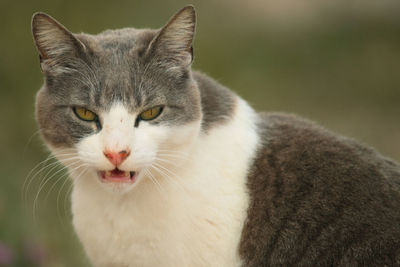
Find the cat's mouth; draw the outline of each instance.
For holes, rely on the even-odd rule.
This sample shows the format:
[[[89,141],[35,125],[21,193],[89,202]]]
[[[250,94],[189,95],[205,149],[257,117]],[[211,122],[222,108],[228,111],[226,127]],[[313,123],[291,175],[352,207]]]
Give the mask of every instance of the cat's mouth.
[[[100,171],[98,172],[99,176],[100,177],[102,182],[111,183],[132,183],[136,182],[137,172],[133,171],[124,171],[120,170],[117,168],[113,169],[115,170],[109,171]]]

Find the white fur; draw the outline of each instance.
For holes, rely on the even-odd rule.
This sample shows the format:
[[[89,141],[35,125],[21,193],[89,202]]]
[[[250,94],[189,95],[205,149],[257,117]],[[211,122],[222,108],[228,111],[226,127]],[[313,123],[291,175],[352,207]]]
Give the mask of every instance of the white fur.
[[[132,127],[136,114],[130,114],[121,106],[114,107],[109,114],[104,114],[104,127],[101,132],[83,140],[78,147],[80,157],[93,168],[78,178],[78,172],[72,172],[74,187],[72,199],[73,222],[78,235],[89,257],[95,266],[239,266],[238,246],[248,204],[248,197],[245,184],[249,163],[255,154],[258,138],[255,129],[256,114],[243,100],[238,99],[236,110],[231,121],[213,128],[206,134],[199,134],[200,121],[184,126],[160,127],[144,122],[137,128]],[[101,183],[94,170],[114,168],[101,153],[105,147],[113,149],[131,149],[131,154],[121,166],[122,170],[140,170],[139,179],[133,186],[127,185],[120,187]],[[160,151],[178,151],[173,156],[161,158]],[[155,162],[163,167],[157,171],[149,166]],[[152,177],[147,174],[151,170]]]

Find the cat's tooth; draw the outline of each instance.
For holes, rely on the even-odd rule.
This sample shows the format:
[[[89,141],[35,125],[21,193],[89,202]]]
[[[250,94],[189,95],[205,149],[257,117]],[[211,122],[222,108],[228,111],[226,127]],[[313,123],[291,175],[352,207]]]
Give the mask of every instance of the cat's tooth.
[[[111,176],[111,171],[106,171],[106,176]]]

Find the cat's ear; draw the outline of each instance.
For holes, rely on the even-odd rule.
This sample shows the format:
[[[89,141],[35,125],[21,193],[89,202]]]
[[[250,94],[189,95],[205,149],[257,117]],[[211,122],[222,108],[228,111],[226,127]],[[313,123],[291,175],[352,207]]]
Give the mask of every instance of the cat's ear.
[[[85,49],[85,45],[81,42],[69,31],[65,27],[50,16],[44,13],[38,12],[33,15],[32,20],[32,28],[33,38],[39,53],[42,71],[45,72],[60,72],[68,70],[68,65],[71,65],[72,59],[77,58]]]
[[[158,33],[151,42],[148,49],[163,59],[172,61],[181,65],[187,66],[190,65],[193,60],[193,47],[192,45],[195,33],[196,15],[194,7],[190,5],[185,7],[178,11]]]

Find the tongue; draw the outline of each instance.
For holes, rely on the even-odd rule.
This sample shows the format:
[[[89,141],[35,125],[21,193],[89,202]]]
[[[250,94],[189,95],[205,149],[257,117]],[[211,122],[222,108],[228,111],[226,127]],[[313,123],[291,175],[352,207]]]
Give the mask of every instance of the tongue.
[[[111,175],[109,176],[112,176],[114,178],[125,178],[127,176],[125,172],[118,169],[113,169],[115,170],[111,171]]]
[[[110,171],[101,171],[100,174],[101,177],[103,182],[111,182],[111,183],[115,182],[119,183],[120,182],[127,183],[125,182],[132,183],[135,181],[135,176],[133,175],[129,172],[122,171],[116,168],[114,170]]]

